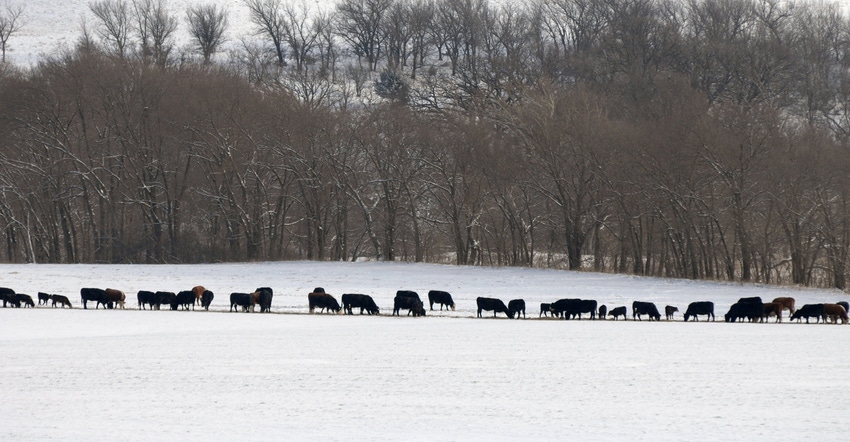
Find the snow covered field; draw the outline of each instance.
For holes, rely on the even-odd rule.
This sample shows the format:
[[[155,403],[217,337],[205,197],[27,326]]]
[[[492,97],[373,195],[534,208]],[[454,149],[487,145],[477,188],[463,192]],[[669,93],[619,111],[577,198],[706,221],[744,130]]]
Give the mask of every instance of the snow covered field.
[[[536,320],[539,303],[566,297],[590,298],[612,307],[642,300],[685,307],[691,301],[712,300],[721,316],[736,299],[746,296],[794,296],[798,304],[848,299],[838,291],[764,287],[529,269],[500,269],[393,263],[287,263],[138,266],[96,265],[0,265],[0,285],[33,295],[39,291],[69,295],[75,309],[0,309],[0,391],[4,400],[4,415],[0,422],[0,440],[273,440],[326,439],[503,440],[548,439],[609,440],[845,440],[850,429],[848,327],[835,325],[683,323],[679,313],[673,322]],[[211,311],[136,311],[135,294],[138,290],[184,290],[201,283],[217,294]],[[318,285],[332,294],[365,293],[373,296],[382,310],[382,316],[307,315],[306,294]],[[431,312],[424,318],[390,317],[392,298],[397,289],[451,291],[459,307],[455,312]],[[531,320],[475,319],[475,297],[525,298]],[[261,285],[274,288],[273,314],[226,313],[229,292],[250,291]],[[79,287],[118,287],[129,294],[128,311],[79,309]]]

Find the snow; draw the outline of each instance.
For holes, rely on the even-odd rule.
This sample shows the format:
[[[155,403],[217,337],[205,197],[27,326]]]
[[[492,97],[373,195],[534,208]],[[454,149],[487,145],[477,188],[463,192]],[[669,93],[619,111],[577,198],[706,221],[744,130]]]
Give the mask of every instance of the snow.
[[[848,299],[838,291],[701,282],[535,269],[463,267],[421,264],[288,262],[196,265],[0,265],[0,284],[34,296],[39,291],[69,295],[75,309],[0,309],[0,389],[6,405],[0,427],[1,440],[352,440],[504,440],[555,439],[603,440],[846,439],[849,406],[844,396],[849,386],[850,362],[846,354],[847,326],[794,324],[682,323],[680,314],[671,322],[537,320],[539,303],[567,297],[593,298],[611,307],[641,300],[684,307],[693,300],[713,300],[721,316],[738,297],[794,296],[800,304]],[[184,290],[201,283],[217,294],[211,311],[138,311],[135,302],[136,290]],[[382,316],[307,315],[306,294],[318,285],[336,296],[352,292],[371,294],[381,308]],[[399,289],[451,291],[459,308],[453,312],[429,312],[425,318],[390,317],[393,294]],[[530,319],[522,321],[475,317],[475,297],[525,298]],[[274,288],[273,314],[227,313],[229,292],[250,291],[262,285]],[[128,293],[128,310],[80,310],[79,287],[117,287]]]

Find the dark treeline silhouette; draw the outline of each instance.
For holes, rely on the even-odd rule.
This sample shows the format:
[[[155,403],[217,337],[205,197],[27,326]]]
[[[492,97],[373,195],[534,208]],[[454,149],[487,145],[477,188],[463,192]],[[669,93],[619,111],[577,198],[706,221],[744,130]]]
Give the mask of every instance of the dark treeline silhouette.
[[[476,0],[342,0],[332,12],[271,0],[247,0],[258,34],[226,37],[236,48],[219,54],[201,44],[183,53],[166,38],[156,44],[114,39],[84,33],[77,49],[46,59],[26,72],[4,64],[0,70],[0,215],[6,239],[0,259],[10,262],[196,262],[293,259],[334,260],[372,259],[565,268],[672,277],[845,287],[850,246],[850,145],[850,22],[835,5],[762,0],[544,0],[521,6]]]

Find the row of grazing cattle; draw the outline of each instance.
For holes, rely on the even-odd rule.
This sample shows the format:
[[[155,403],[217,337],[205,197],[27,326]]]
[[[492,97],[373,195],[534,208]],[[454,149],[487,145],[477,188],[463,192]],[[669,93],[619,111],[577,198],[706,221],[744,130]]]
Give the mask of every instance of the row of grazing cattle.
[[[308,306],[311,314],[318,308],[322,312],[329,312],[338,313],[342,310],[346,314],[352,315],[355,308],[360,308],[360,315],[365,312],[371,315],[380,313],[379,308],[371,296],[363,294],[345,294],[341,295],[342,307],[336,299],[322,288],[317,286],[308,296]],[[394,299],[392,315],[400,315],[400,310],[408,310],[408,315],[417,316],[425,316],[424,303],[416,292],[408,290],[398,290]],[[447,291],[431,290],[428,294],[431,311],[435,304],[439,304],[441,311],[444,307],[455,310],[455,304],[451,296]]]
[[[724,317],[726,322],[744,321],[765,322],[771,317],[776,317],[776,322],[781,322],[783,310],[788,310],[791,320],[811,320],[848,323],[849,302],[806,304],[797,311],[793,297],[779,297],[770,302],[763,302],[760,297],[740,298]],[[571,319],[581,319],[583,314],[588,314],[590,319],[627,318],[627,307],[621,306],[608,310],[606,305],[598,305],[596,300],[574,299],[561,299],[551,303],[541,303],[540,315]],[[197,303],[208,310],[215,294],[201,286],[197,286],[189,290],[176,293],[161,291],[138,291],[139,309],[160,310],[162,305],[168,305],[172,310],[193,308]],[[308,296],[309,311],[313,313],[318,308],[326,312],[353,314],[353,309],[360,308],[360,313],[379,314],[380,310],[371,296],[362,294],[342,294],[342,307],[333,296],[325,292],[324,288],[316,287]],[[257,304],[262,312],[270,311],[274,291],[268,287],[261,287],[250,293],[230,293],[230,311],[254,311]],[[115,289],[81,288],[80,293],[84,309],[90,301],[95,303],[95,308],[125,308],[126,295],[121,291]],[[525,317],[525,300],[513,299],[507,304],[496,298],[480,297],[476,299],[478,317],[482,317],[482,311],[492,311],[494,316],[502,312],[509,318]],[[408,315],[425,316],[424,304],[416,292],[407,290],[398,290],[394,299],[393,315],[399,315],[401,310],[408,310]],[[35,307],[34,301],[29,295],[16,293],[12,289],[0,287],[0,299],[5,307]],[[684,314],[684,320],[698,320],[699,316],[714,320],[714,303],[709,301],[690,302]],[[640,321],[645,314],[649,320],[660,320],[661,315],[655,304],[650,302],[634,301],[632,305],[632,318]],[[441,310],[456,307],[450,293],[444,291],[432,290],[427,293],[431,311],[437,303]],[[46,305],[52,301],[54,307],[71,307],[71,302],[66,296],[38,292],[38,303]],[[666,305],[665,316],[669,321],[679,311],[677,307]]]
[[[850,304],[845,301],[834,303],[808,304],[796,311],[794,297],[779,297],[770,302],[764,303],[760,297],[740,298],[724,317],[726,322],[733,322],[747,320],[751,322],[765,322],[771,317],[776,317],[776,322],[781,322],[783,310],[788,310],[791,319],[800,321],[805,317],[807,324],[812,316],[816,318],[816,322],[825,321],[848,323],[848,311],[850,311]],[[604,304],[597,308],[596,300],[562,299],[550,304],[541,303],[541,316],[551,313],[553,317],[568,319],[581,318],[581,314],[588,313],[591,319],[595,319],[598,312],[598,319],[606,319],[606,312],[616,320],[620,316],[627,320],[627,310],[625,306],[616,307],[609,312]],[[715,320],[714,303],[709,301],[698,301],[689,304],[684,314],[684,321],[691,319],[698,321],[699,316],[706,316],[706,320]],[[660,313],[656,305],[650,302],[634,301],[632,305],[633,320],[641,320],[641,315],[646,315],[651,320],[660,320]],[[669,321],[679,311],[677,307],[668,305],[665,308],[665,316]],[[505,313],[511,318],[511,311]]]

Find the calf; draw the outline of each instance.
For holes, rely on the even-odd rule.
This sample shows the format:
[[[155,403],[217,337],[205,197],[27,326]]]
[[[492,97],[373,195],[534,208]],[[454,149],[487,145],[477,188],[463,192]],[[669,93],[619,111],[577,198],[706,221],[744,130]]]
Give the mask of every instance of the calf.
[[[710,317],[713,322],[715,320],[714,307],[714,303],[709,301],[703,301],[699,302],[693,302],[689,304],[684,315],[684,321],[687,322],[689,318],[693,317],[694,321],[698,321],[698,315],[707,315],[706,319],[707,321]]]
[[[770,316],[776,316],[776,322],[781,322],[782,318],[782,313],[783,307],[779,303],[773,302],[763,303],[763,308],[762,317],[760,318],[760,322],[767,322]]]
[[[518,320],[521,311],[523,318],[525,318],[525,309],[526,311],[525,302],[523,299],[515,299],[509,301],[508,305],[508,309],[514,317],[514,314]]]
[[[607,306],[603,304],[604,305],[599,306],[598,312],[597,319],[605,320],[607,315]]]
[[[308,300],[309,312],[313,313],[315,308],[321,308],[323,312],[326,308],[330,314],[331,310],[335,313],[340,314],[341,308],[336,299],[332,295],[322,292],[314,292],[309,294],[308,295]]]
[[[50,300],[50,295],[46,293],[40,292],[38,292],[37,295],[38,301],[38,305],[47,305],[49,300]]]
[[[346,314],[353,315],[353,308],[360,308],[360,314],[362,315],[365,311],[370,315],[379,314],[379,309],[371,296],[362,294],[343,294],[341,298],[343,305],[344,311]]]
[[[798,308],[792,316],[791,314],[790,320],[798,320],[799,323],[802,318],[806,318],[806,323],[809,323],[809,317],[816,317],[816,322],[820,322],[820,318],[824,316],[824,304],[805,304],[799,310]]]
[[[247,312],[253,307],[251,294],[245,293],[237,293],[235,292],[230,294],[230,312],[234,311],[234,308],[238,312],[240,307],[242,307],[243,311]]]
[[[627,320],[627,310],[626,306],[621,306],[619,307],[614,308],[609,312],[609,316],[613,316],[616,321],[621,314],[625,320],[626,318]]]
[[[842,324],[846,324],[848,321],[848,314],[846,309],[842,305],[827,303],[824,306],[824,314],[823,312],[824,322],[828,317],[833,323],[837,323],[839,319],[842,321]]]
[[[55,308],[57,303],[60,304],[60,308],[64,308],[66,305],[68,308],[72,308],[71,302],[66,296],[53,294],[49,297],[52,302],[52,307]]]
[[[540,312],[539,317],[548,316],[548,313],[550,313],[551,305],[550,303],[541,303],[540,306]]]
[[[668,305],[666,306],[665,307],[665,316],[667,320],[672,320],[674,317],[674,313],[679,311],[677,307]]]
[[[448,311],[448,307],[455,311],[455,304],[452,298],[451,294],[445,291],[432,290],[428,292],[428,297],[430,305],[430,310],[433,310],[433,306],[436,302],[440,304],[440,310],[442,310],[445,305]]]
[[[400,309],[408,309],[408,315],[417,316],[425,316],[426,313],[424,309],[424,305],[418,297],[406,296],[397,294],[394,299],[393,315],[400,315]]]
[[[642,320],[640,316],[644,314],[648,315],[650,320],[660,321],[660,314],[657,308],[654,303],[649,302],[633,301],[633,320]]]
[[[504,313],[509,318],[513,319],[513,314],[504,303],[500,299],[484,297],[479,297],[476,299],[477,307],[477,316],[482,318],[482,311],[494,311],[494,319],[498,313]]]
[[[206,310],[208,310],[214,298],[214,294],[213,292],[209,290],[205,290],[203,294],[202,295],[201,303],[202,307]]]

